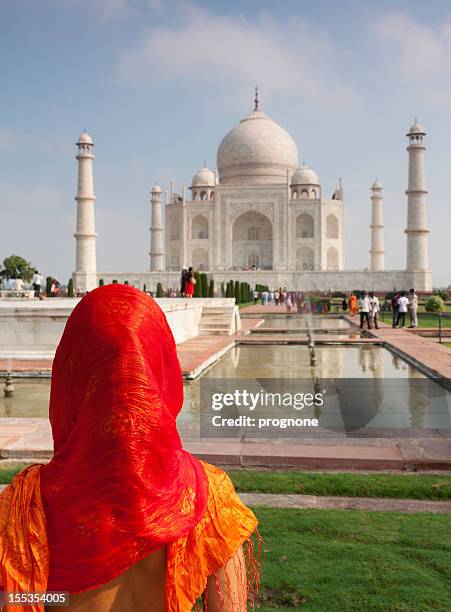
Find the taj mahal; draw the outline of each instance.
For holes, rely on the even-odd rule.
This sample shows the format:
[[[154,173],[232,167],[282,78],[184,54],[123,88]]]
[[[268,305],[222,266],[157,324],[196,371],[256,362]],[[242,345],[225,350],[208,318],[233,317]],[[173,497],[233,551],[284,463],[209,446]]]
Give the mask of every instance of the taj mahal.
[[[210,170],[205,164],[194,175],[189,188],[177,193],[172,186],[165,192],[157,184],[151,189],[150,208],[150,254],[149,270],[144,272],[105,272],[96,270],[95,202],[93,172],[93,139],[85,132],[79,137],[77,159],[79,163],[77,201],[76,244],[76,265],[73,277],[75,289],[82,293],[96,287],[101,279],[106,283],[127,281],[134,286],[154,290],[158,282],[168,289],[178,287],[181,267],[188,266],[211,273],[217,285],[230,279],[302,291],[349,291],[360,287],[369,290],[415,289],[422,292],[432,291],[432,276],[428,261],[427,195],[424,164],[424,129],[416,120],[408,132],[408,168],[406,220],[406,266],[404,270],[385,270],[385,258],[382,184],[377,180],[370,187],[368,268],[360,270],[346,270],[344,263],[345,233],[345,199],[341,178],[331,197],[326,197],[316,171],[303,164],[299,165],[298,149],[291,135],[262,111],[256,90],[253,110],[225,135],[217,150],[217,171]]]

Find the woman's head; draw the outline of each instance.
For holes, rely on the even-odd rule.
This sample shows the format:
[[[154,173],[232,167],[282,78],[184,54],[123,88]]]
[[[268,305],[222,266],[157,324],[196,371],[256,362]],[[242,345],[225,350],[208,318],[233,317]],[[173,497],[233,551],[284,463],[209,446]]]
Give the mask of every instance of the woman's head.
[[[85,423],[103,414],[104,428],[108,428],[108,418],[112,422],[120,420],[132,427],[139,415],[144,415],[147,421],[154,426],[163,419],[174,421],[183,404],[183,388],[181,372],[173,337],[164,315],[155,301],[142,291],[123,285],[115,284],[98,288],[84,297],[71,314],[58,347],[53,365],[50,413],[56,452],[60,449],[80,419]]]

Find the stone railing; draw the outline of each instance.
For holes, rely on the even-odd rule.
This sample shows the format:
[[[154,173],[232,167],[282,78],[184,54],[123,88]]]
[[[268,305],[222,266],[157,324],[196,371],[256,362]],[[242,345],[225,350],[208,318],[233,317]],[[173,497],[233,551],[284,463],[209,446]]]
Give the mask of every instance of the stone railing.
[[[17,291],[10,289],[8,290],[0,290],[0,299],[34,299],[34,290],[28,290],[30,289]]]

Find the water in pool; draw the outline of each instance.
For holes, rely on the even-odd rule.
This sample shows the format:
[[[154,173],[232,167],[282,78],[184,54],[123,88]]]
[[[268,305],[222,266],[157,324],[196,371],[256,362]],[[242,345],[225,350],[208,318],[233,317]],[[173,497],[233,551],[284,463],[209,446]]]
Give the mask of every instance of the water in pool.
[[[310,365],[308,352],[305,346],[266,345],[262,346],[236,346],[202,375],[207,378],[288,378],[311,379],[317,378],[388,379],[403,379],[413,383],[406,386],[407,393],[400,398],[395,411],[382,400],[371,425],[378,428],[448,428],[450,421],[449,406],[443,411],[443,400],[438,411],[428,394],[419,393],[413,381],[426,379],[423,375],[407,363],[384,348],[372,346],[352,347],[316,346],[317,364],[313,369]],[[14,398],[0,397],[0,417],[47,417],[50,386],[49,380],[15,380]],[[179,417],[181,427],[195,430],[199,423],[200,403],[200,379],[193,382],[186,382],[184,407]],[[444,391],[430,380],[429,388],[437,388],[437,394],[443,396]]]

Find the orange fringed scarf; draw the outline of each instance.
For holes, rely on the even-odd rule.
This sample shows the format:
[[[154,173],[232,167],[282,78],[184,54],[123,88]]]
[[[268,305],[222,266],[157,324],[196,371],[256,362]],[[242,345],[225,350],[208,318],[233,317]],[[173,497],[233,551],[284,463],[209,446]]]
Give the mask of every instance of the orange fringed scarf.
[[[54,443],[54,457],[47,466],[29,468],[14,478],[13,484],[0,495],[0,516],[1,586],[6,590],[42,591],[47,590],[81,592],[107,583],[138,561],[164,545],[168,546],[167,583],[167,611],[188,612],[204,590],[208,576],[224,565],[239,547],[250,538],[257,525],[256,517],[239,500],[228,477],[220,470],[199,461],[182,448],[175,421],[183,403],[183,383],[174,341],[164,315],[155,302],[141,291],[121,285],[109,285],[91,292],[77,305],[68,321],[53,363],[50,414]]]

